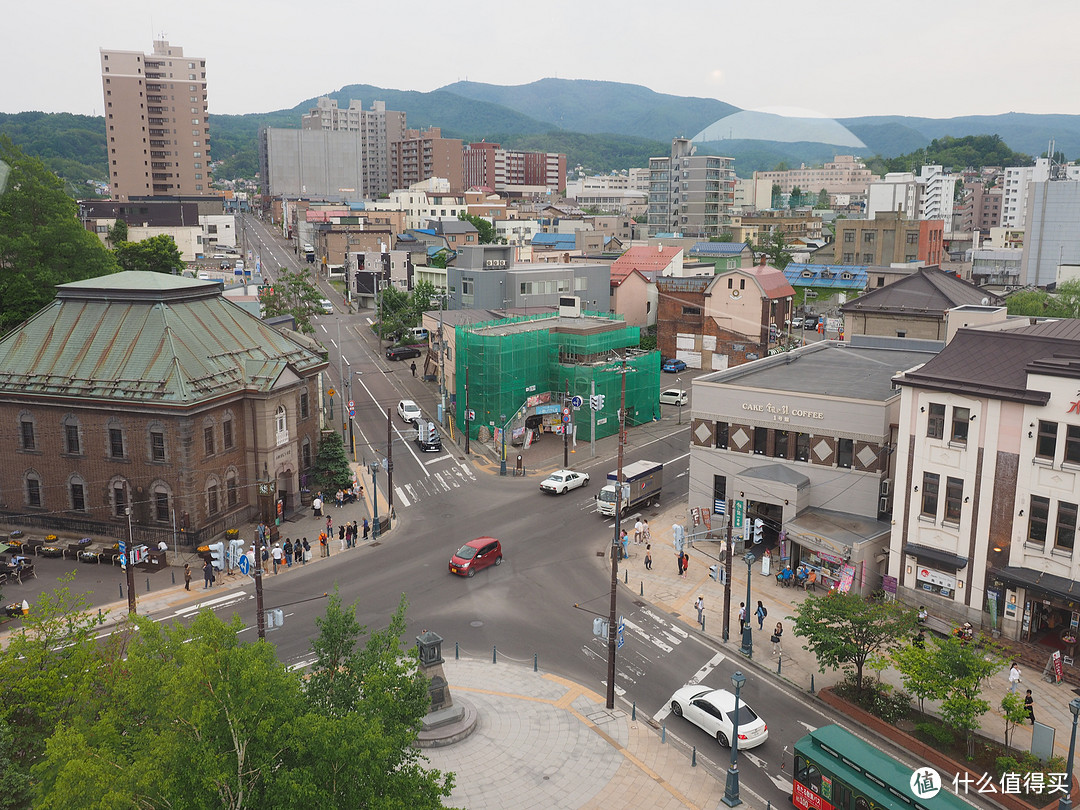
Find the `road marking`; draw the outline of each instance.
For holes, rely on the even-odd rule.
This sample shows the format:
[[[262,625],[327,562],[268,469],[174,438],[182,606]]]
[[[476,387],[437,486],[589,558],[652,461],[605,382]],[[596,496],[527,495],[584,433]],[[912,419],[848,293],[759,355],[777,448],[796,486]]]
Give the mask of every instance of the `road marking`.
[[[725,660],[726,656],[722,653],[718,653],[704,665],[700,668],[688,682],[688,684],[697,684],[710,674],[713,669],[720,663]]]
[[[657,637],[649,634],[642,628],[631,621],[624,618],[624,623],[627,629],[633,631],[643,639],[655,645],[666,653],[672,652],[673,647],[667,644]]]
[[[197,611],[205,607],[213,607],[227,601],[237,600],[247,595],[243,590],[238,592],[230,593],[217,598],[199,602],[176,611],[173,615],[179,615]]]
[[[406,484],[405,489],[409,496],[414,502],[419,500],[417,495],[411,484]]]
[[[325,325],[321,324],[320,323],[320,327],[323,329],[324,333],[328,333],[328,332]]]
[[[300,661],[287,667],[287,671],[296,671],[307,667],[314,663],[317,659],[313,657],[313,658],[306,660]]]
[[[347,357],[342,354],[342,358],[344,361],[346,365],[351,367],[351,364]]]
[[[397,495],[399,501],[401,501],[403,506],[407,508],[411,505],[409,500],[400,486],[395,486],[394,490]]]
[[[429,465],[453,458],[449,453],[445,455],[441,456],[430,459],[424,462],[425,465]]]
[[[365,319],[368,325],[372,325],[373,323],[373,321],[371,317],[366,317]]]
[[[442,475],[439,473],[435,473],[434,476],[438,483],[443,489],[445,491],[450,492],[451,488],[443,479]]]
[[[808,732],[813,732],[817,730],[817,727],[809,724],[803,721],[798,721],[800,725],[802,725],[806,728]]]
[[[744,757],[750,762],[760,769],[765,776],[780,790],[790,794],[793,787],[791,781],[779,776],[775,776],[767,771],[767,762],[763,759],[750,752],[740,748],[739,755]]]

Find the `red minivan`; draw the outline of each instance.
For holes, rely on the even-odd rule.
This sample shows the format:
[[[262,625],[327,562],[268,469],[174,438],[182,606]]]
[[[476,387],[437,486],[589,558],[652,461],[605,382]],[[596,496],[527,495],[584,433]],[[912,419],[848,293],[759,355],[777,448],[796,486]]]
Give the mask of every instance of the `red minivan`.
[[[501,565],[503,558],[501,545],[498,539],[491,537],[479,537],[465,544],[449,559],[449,571],[460,576],[472,577],[477,570],[493,565]]]

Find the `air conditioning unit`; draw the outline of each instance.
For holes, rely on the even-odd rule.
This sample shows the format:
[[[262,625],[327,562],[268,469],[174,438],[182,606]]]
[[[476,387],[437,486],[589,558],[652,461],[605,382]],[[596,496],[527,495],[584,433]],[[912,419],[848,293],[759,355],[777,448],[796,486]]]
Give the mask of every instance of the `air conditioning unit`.
[[[891,488],[891,479],[886,478],[881,480],[880,487],[880,495],[884,498],[890,494]]]
[[[879,501],[879,514],[888,514],[891,510],[891,499],[887,497],[881,497]]]

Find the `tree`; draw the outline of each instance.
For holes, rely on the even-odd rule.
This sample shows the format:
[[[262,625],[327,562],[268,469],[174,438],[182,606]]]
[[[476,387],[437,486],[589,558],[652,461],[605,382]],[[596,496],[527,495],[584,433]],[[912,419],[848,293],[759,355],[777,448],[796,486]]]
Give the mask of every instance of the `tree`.
[[[782,206],[782,191],[779,183],[773,182],[771,189],[771,197],[770,208],[775,209],[780,209]]]
[[[260,288],[259,297],[264,317],[290,316],[294,319],[298,331],[304,334],[311,334],[315,331],[310,319],[320,312],[322,295],[308,269],[293,271],[281,268],[273,285],[264,285]]]
[[[801,206],[803,203],[803,196],[800,187],[794,185],[789,196],[789,200],[788,205],[789,209],[794,209]]]
[[[830,206],[830,196],[828,192],[824,187],[819,191],[815,208],[822,209],[828,209]]]
[[[1004,667],[1007,660],[1003,652],[984,638],[980,638],[974,643],[964,642],[954,634],[944,639],[932,639],[933,661],[945,684],[945,693],[940,706],[942,718],[952,727],[966,736],[969,759],[974,756],[975,739],[974,734],[980,727],[979,719],[990,707],[990,703],[983,698],[984,685],[992,675]]]
[[[410,295],[405,291],[392,286],[386,286],[380,292],[377,306],[378,320],[374,327],[381,338],[396,340],[403,336],[408,329],[416,325],[417,321],[412,305]]]
[[[416,282],[411,293],[410,308],[417,319],[418,325],[424,313],[431,310],[435,307],[436,298],[438,294],[434,284],[425,279]],[[441,302],[439,304],[441,308]]]
[[[774,230],[767,234],[756,244],[751,243],[750,247],[753,253],[766,256],[770,264],[782,271],[792,260],[792,254],[786,249],[786,241],[782,231]]]
[[[65,194],[62,181],[46,169],[39,159],[26,157],[7,136],[0,136],[0,333],[4,333],[25,320],[54,299],[56,285],[93,278],[118,271],[115,259],[97,236],[85,230],[79,222],[77,204]]]
[[[821,673],[828,667],[854,670],[858,693],[862,692],[864,667],[869,656],[887,653],[908,638],[915,625],[914,613],[895,602],[864,598],[856,594],[835,592],[819,597],[811,595],[795,608],[795,615],[787,618],[795,622],[793,634],[807,641],[803,648],[815,653]]]
[[[1014,692],[1008,692],[1002,699],[1000,705],[1005,722],[1004,742],[1007,754],[1010,747],[1010,740],[1017,725],[1021,725],[1026,721],[1028,714],[1021,695]]]
[[[942,680],[940,671],[936,667],[932,650],[927,648],[924,642],[922,647],[914,645],[897,647],[893,652],[893,660],[901,676],[905,689],[919,699],[919,711],[923,712],[925,699],[937,700],[944,697],[945,685]]]
[[[118,265],[125,271],[145,271],[179,275],[184,271],[185,265],[180,251],[171,235],[159,234],[137,242],[123,241],[117,244],[114,249]]]
[[[489,244],[495,241],[495,227],[491,222],[483,218],[462,212],[458,215],[460,220],[466,221],[472,224],[478,230],[478,240],[480,244]]]
[[[313,490],[328,493],[333,493],[340,489],[349,489],[353,484],[353,475],[341,436],[335,431],[324,431],[321,437],[311,478]]]
[[[1073,279],[1061,283],[1056,286],[1054,297],[1058,317],[1073,318],[1080,318],[1080,280]]]
[[[121,244],[128,241],[128,227],[126,223],[123,219],[117,219],[112,227],[108,229],[107,238],[107,242],[111,247],[115,248]]]

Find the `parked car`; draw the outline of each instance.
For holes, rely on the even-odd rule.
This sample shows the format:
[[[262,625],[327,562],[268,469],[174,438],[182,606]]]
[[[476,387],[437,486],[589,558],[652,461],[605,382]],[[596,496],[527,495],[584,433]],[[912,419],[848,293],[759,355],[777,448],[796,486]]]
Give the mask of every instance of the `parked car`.
[[[697,685],[687,685],[675,692],[670,703],[672,712],[677,716],[684,717],[714,737],[722,746],[729,747],[734,725],[735,695],[726,690],[713,690]],[[746,702],[740,698],[738,739],[740,749],[752,748],[763,744],[768,738],[767,725]]]
[[[500,566],[504,558],[500,540],[490,537],[479,537],[465,544],[454,553],[449,562],[449,572],[460,576],[473,577],[476,571],[492,565]]]
[[[670,373],[677,373],[685,370],[687,367],[685,362],[679,359],[667,359],[662,366],[662,371]]]
[[[672,405],[683,406],[688,403],[688,392],[682,389],[668,389],[660,393],[659,398],[660,403],[666,405]]]
[[[560,470],[553,473],[539,484],[540,491],[555,494],[564,494],[570,490],[580,487],[587,487],[589,480],[589,474],[570,470]]]
[[[803,330],[812,330],[817,328],[819,321],[818,317],[806,317],[803,322]]]
[[[329,300],[324,298],[319,301],[321,309],[324,314],[334,314],[334,308],[332,302]]]
[[[420,357],[422,352],[416,346],[400,346],[387,349],[385,355],[387,360],[396,361]]]
[[[797,316],[792,318],[790,324],[791,329],[800,329],[804,328],[804,317]]]
[[[412,399],[405,399],[400,401],[397,406],[397,411],[401,419],[406,422],[411,422],[421,417],[421,410]]]

